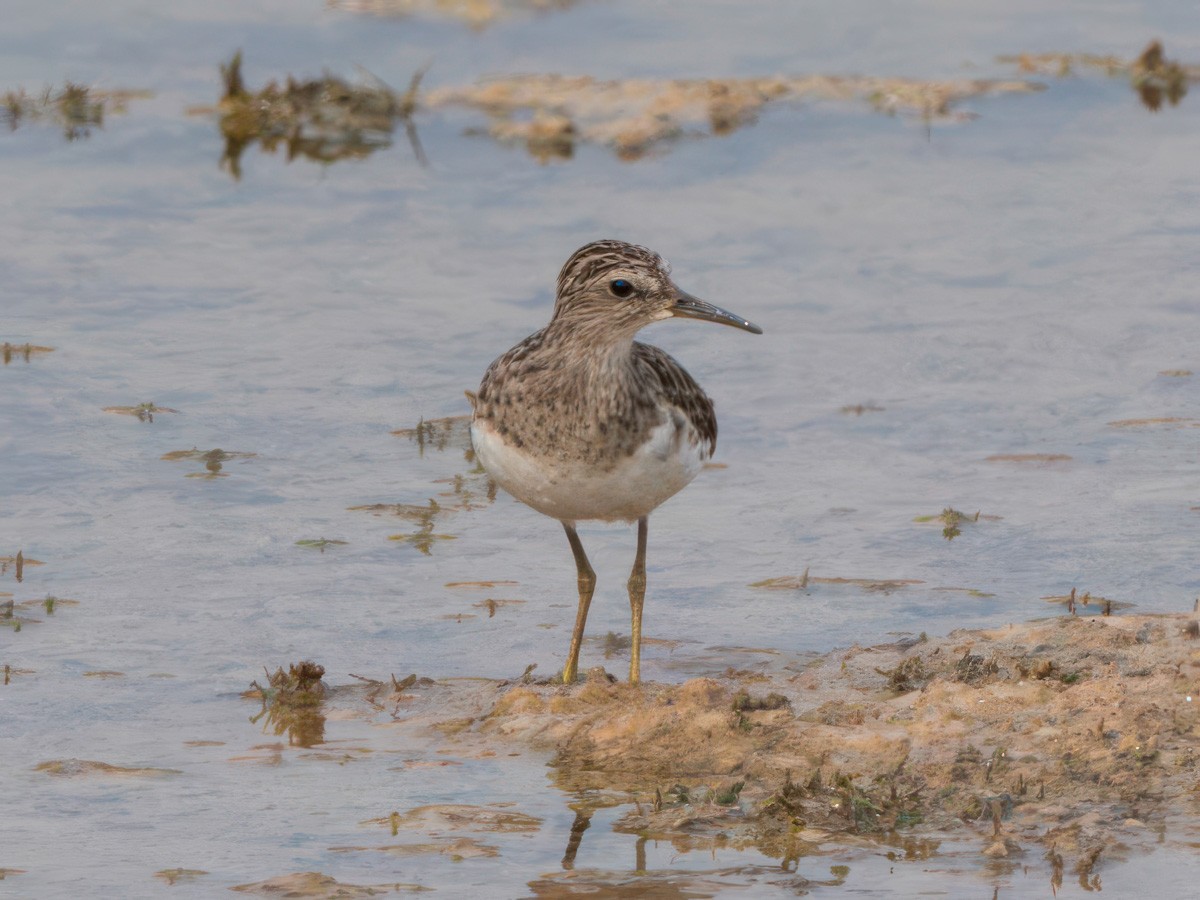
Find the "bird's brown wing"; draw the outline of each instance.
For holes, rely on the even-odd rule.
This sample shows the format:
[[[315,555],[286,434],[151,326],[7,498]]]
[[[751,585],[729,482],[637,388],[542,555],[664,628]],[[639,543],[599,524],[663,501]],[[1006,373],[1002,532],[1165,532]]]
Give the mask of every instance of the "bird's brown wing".
[[[634,359],[642,375],[657,381],[666,400],[683,412],[696,431],[702,443],[707,444],[709,456],[715,451],[717,435],[717,424],[713,403],[700,386],[676,360],[658,347],[634,341]]]

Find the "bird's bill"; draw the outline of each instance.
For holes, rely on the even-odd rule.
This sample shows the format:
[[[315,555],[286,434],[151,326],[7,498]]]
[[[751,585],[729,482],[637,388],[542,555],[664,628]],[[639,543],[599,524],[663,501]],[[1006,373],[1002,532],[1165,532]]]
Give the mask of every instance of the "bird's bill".
[[[732,326],[757,334],[762,334],[762,328],[730,312],[680,290],[674,303],[668,310],[671,316],[690,318]]]

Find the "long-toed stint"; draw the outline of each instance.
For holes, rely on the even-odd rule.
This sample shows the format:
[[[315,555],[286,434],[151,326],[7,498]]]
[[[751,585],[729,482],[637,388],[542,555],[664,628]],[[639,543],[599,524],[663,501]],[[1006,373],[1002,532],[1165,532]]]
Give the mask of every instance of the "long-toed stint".
[[[555,306],[551,322],[497,359],[488,369],[473,402],[472,442],[480,462],[498,485],[537,511],[561,521],[577,564],[579,604],[562,681],[574,682],[586,619],[596,580],[575,527],[578,520],[623,520],[638,523],[637,552],[628,585],[632,620],[630,682],[639,681],[648,514],[692,481],[716,449],[717,425],[712,401],[681,365],[659,348],[633,340],[640,328],[668,317],[683,317],[729,325],[761,335],[760,327],[683,291],[672,282],[665,260],[646,248],[614,240],[601,240],[583,246],[570,257],[558,276]]]

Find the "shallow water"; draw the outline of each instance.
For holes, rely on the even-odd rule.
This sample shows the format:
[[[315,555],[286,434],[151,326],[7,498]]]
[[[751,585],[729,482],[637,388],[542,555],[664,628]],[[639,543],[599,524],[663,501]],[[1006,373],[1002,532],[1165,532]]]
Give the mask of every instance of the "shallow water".
[[[463,413],[487,363],[548,318],[554,275],[570,251],[593,237],[619,236],[660,250],[682,286],[764,326],[762,337],[680,321],[653,326],[643,337],[672,351],[714,396],[722,426],[716,467],[654,515],[651,529],[644,677],[676,680],[924,630],[936,633],[1060,612],[1043,598],[1077,589],[1153,611],[1189,610],[1196,595],[1197,376],[1164,373],[1197,369],[1195,292],[1200,106],[1193,97],[1151,114],[1121,76],[1043,77],[1046,92],[968,100],[969,122],[878,115],[862,102],[779,103],[730,136],[683,139],[633,163],[593,144],[552,165],[463,130],[483,125],[469,110],[419,111],[414,120],[428,166],[421,166],[403,133],[365,159],[323,165],[249,147],[232,179],[214,116],[187,112],[219,98],[218,65],[242,49],[247,84],[363,69],[399,88],[429,59],[428,86],[465,85],[488,73],[539,72],[653,78],[818,74],[1019,78],[998,54],[1063,50],[1133,56],[1158,35],[1173,58],[1200,62],[1200,21],[1173,3],[1022,5],[792,4],[759,5],[584,3],[473,28],[432,13],[388,19],[310,3],[204,3],[12,4],[0,45],[0,90],[78,83],[153,92],[69,142],[55,123],[25,122],[0,138],[6,202],[0,210],[0,342],[55,348],[0,365],[0,555],[39,561],[0,576],[16,605],[54,596],[79,603],[20,610],[22,629],[0,628],[0,661],[15,670],[0,696],[1,867],[25,870],[0,882],[11,896],[160,895],[154,871],[182,866],[210,873],[171,890],[192,897],[290,872],[320,870],[348,883],[416,882],[447,893],[552,894],[574,815],[535,757],[442,760],[428,738],[359,714],[329,721],[321,751],[365,747],[350,760],[316,758],[246,721],[258,708],[238,695],[262,670],[312,657],[336,686],[360,676],[517,677],[532,663],[546,676],[561,667],[573,614],[573,563],[558,526],[472,480],[458,429],[440,449],[391,432]],[[1047,897],[1044,867],[997,872],[946,840],[935,861],[892,863],[879,850],[844,851],[799,865],[813,895],[929,890]],[[542,821],[537,832],[477,836],[500,855],[467,859],[330,850],[380,842],[386,833],[358,823],[427,803],[509,803]],[[646,850],[646,870],[720,872],[665,896],[793,894],[797,887],[755,852]],[[600,579],[582,662],[623,672],[625,656],[603,659],[603,636],[628,630],[623,587],[633,550],[632,528],[589,525],[580,529]],[[636,842],[599,813],[584,837],[574,868],[613,882],[633,878]],[[1160,896],[1183,896],[1198,874],[1194,856],[1168,845],[1161,865],[1136,859],[1105,869],[1105,887],[1154,883]],[[178,775],[53,777],[34,765],[73,758],[180,770]],[[913,522],[949,507],[983,516],[947,541],[940,523]],[[102,410],[149,402],[173,409],[148,421]],[[920,580],[884,592],[818,578]],[[191,449],[247,454],[219,462],[162,457]],[[349,509],[381,503],[431,508],[435,516]],[[810,571],[804,590],[750,587]],[[1057,462],[991,459],[1018,453],[1067,455]]]

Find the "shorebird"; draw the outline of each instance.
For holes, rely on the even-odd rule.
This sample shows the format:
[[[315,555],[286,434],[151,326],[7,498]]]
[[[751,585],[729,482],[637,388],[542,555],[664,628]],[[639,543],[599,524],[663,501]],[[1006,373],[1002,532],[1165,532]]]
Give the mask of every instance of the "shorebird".
[[[494,482],[521,502],[562,523],[577,566],[578,609],[562,680],[575,681],[581,644],[596,578],[575,528],[578,520],[637,521],[637,550],[628,588],[631,610],[630,683],[639,681],[648,517],[650,512],[691,482],[716,449],[717,425],[712,401],[682,366],[660,348],[633,340],[642,327],[673,316],[726,324],[760,335],[762,329],[742,318],[682,291],[670,278],[668,264],[652,250],[615,240],[600,240],[581,247],[567,261],[559,274],[552,321],[491,363],[472,402],[471,438],[477,457]]]

